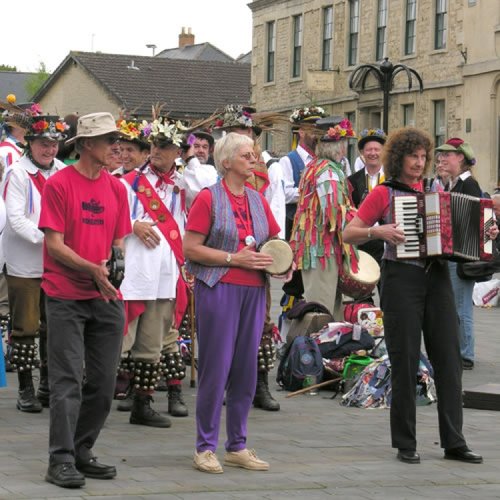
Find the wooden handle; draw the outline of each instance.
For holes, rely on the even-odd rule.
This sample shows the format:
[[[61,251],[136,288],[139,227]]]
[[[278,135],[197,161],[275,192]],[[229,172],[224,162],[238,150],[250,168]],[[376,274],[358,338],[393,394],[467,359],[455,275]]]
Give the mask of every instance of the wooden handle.
[[[312,389],[314,389],[326,386],[338,381],[342,380],[342,377],[338,377],[333,379],[309,386],[305,388],[292,392],[285,396],[285,398],[289,398],[294,397],[298,395],[303,394],[308,392]]]

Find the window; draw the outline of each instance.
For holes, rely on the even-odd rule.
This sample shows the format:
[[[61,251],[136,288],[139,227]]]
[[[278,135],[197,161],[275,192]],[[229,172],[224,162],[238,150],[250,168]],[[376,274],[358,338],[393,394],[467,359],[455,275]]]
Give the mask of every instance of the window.
[[[332,53],[333,29],[333,6],[323,8],[323,33],[322,56],[322,70],[331,70],[333,66]]]
[[[415,53],[416,26],[416,4],[417,0],[406,0],[406,14],[405,37],[405,55],[409,55]]]
[[[436,148],[445,142],[446,134],[445,111],[445,100],[438,100],[434,102],[434,135]]]
[[[435,38],[434,49],[442,49],[446,48],[447,24],[447,0],[436,0],[435,25]]]
[[[407,105],[403,105],[403,126],[415,126],[415,115],[414,104],[405,104]]]
[[[354,66],[357,62],[358,44],[359,22],[359,0],[350,0],[349,25],[349,45],[348,62],[349,66]]]
[[[347,157],[349,161],[352,173],[354,173],[354,166],[358,153],[357,145],[354,141],[348,140],[347,153]],[[356,130],[356,112],[347,112],[345,117],[351,122],[353,130]]]
[[[273,137],[271,132],[266,131],[263,135],[263,142],[264,150],[272,154],[273,148]]]
[[[302,27],[303,19],[302,15],[298,15],[293,17],[293,51],[292,58],[293,56],[292,69],[292,77],[298,77],[301,75],[302,35],[303,28]]]
[[[381,61],[385,57],[386,53],[386,37],[387,15],[387,0],[378,0],[377,25],[376,53],[376,60]]]
[[[267,66],[266,81],[270,82],[274,81],[275,63],[275,51],[276,43],[275,22],[273,21],[267,23]]]

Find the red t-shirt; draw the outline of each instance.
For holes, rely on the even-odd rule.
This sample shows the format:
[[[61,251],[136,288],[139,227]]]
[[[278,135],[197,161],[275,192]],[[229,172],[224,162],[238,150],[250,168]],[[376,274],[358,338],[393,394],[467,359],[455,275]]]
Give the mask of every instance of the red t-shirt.
[[[113,240],[122,238],[131,232],[131,227],[126,189],[120,181],[103,170],[97,179],[90,179],[82,175],[72,165],[67,167],[48,179],[44,187],[44,194],[42,198],[39,226],[41,230],[47,228],[64,234],[64,243],[81,257],[96,264],[109,258]],[[90,275],[84,272],[71,269],[50,256],[44,243],[43,253],[44,269],[42,280],[42,288],[48,296],[70,300],[82,300],[102,297]]]
[[[363,222],[371,227],[372,226],[386,216],[389,210],[390,201],[389,196],[389,187],[382,185],[377,185],[365,199],[358,209],[357,215]],[[422,191],[422,181],[412,185],[410,187],[418,191]]]
[[[208,235],[211,227],[211,209],[212,197],[211,193],[208,189],[204,189],[197,196],[190,210],[186,226],[186,230]],[[264,272],[235,267],[230,267],[229,270],[221,280],[221,282],[248,286],[263,286],[265,282]],[[245,247],[245,237],[248,236],[248,225],[247,221],[249,220],[244,201],[244,197],[242,197],[242,203],[237,205],[233,198],[230,198],[234,216],[238,230],[239,240],[237,251]],[[275,220],[268,203],[262,194],[259,193],[264,207],[269,228],[269,237],[274,237],[280,232],[280,228]],[[245,222],[247,226],[245,229]]]

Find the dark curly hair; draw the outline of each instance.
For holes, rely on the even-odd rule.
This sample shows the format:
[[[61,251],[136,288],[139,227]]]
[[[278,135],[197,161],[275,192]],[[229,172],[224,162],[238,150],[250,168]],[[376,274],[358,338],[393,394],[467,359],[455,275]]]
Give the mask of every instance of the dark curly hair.
[[[430,173],[433,156],[434,144],[430,135],[425,131],[412,127],[406,127],[397,130],[391,133],[384,147],[382,155],[382,162],[387,177],[399,178],[403,168],[403,160],[405,155],[412,154],[419,148],[425,149],[427,156],[424,171],[424,175]]]

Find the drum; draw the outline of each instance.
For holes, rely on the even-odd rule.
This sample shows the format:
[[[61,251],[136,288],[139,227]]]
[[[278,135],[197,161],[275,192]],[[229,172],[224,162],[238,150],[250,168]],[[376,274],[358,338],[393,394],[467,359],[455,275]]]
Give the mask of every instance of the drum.
[[[347,269],[343,268],[339,270],[338,289],[343,294],[356,299],[370,296],[374,289],[380,278],[380,269],[376,260],[367,253],[359,250],[358,273],[353,273],[352,269]]]
[[[288,242],[280,239],[273,239],[265,242],[259,246],[258,251],[273,257],[273,263],[268,266],[265,270],[266,273],[273,275],[284,275],[291,269],[293,262],[293,252]]]

